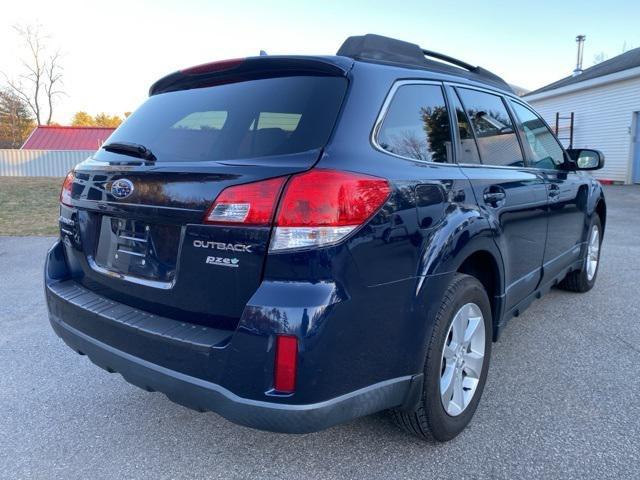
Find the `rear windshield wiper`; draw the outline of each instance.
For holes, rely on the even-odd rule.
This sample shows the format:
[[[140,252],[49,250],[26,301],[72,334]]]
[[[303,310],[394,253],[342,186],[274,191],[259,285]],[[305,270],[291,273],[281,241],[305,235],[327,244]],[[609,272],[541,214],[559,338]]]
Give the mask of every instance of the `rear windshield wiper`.
[[[124,142],[113,142],[102,146],[103,150],[139,158],[149,162],[154,162],[157,160],[152,151],[143,145],[134,143]]]

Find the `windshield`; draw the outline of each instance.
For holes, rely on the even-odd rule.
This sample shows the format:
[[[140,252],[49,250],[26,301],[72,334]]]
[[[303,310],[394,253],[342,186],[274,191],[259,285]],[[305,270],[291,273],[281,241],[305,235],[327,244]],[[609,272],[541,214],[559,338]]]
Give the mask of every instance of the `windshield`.
[[[120,142],[142,145],[153,153],[158,162],[169,161],[209,161],[291,154],[320,148],[326,143],[333,127],[346,90],[347,80],[341,77],[296,76],[292,77],[265,79],[159,94],[151,97],[112,134],[104,144]],[[107,162],[118,154],[100,150],[93,158]]]

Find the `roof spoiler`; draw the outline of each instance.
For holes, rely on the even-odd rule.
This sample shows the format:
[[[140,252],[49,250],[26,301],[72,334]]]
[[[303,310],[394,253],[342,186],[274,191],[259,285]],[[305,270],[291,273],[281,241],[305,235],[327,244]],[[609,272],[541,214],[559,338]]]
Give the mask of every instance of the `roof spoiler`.
[[[460,74],[460,69],[466,72],[469,78],[476,78],[480,81],[493,83],[508,91],[512,91],[511,87],[500,77],[487,70],[447,55],[432,51],[423,49],[416,44],[374,34],[367,34],[362,36],[352,36],[347,38],[338,51],[336,55],[348,57],[358,60],[384,62],[398,64],[411,67],[433,68],[447,73]]]
[[[192,89],[249,80],[297,75],[332,76],[345,76],[352,66],[353,62],[346,59],[340,59],[325,57],[276,56],[259,56],[240,59],[225,60],[191,67],[170,74],[156,81],[150,88],[149,96],[174,91]]]

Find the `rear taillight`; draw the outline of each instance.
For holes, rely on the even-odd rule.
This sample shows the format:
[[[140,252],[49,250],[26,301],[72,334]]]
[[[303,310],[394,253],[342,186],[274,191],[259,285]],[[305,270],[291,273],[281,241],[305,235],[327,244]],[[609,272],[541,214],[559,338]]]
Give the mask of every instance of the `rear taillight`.
[[[72,206],[72,199],[71,195],[72,191],[72,187],[75,177],[74,171],[68,173],[63,182],[61,191],[60,196],[60,202],[65,205]]]
[[[276,204],[283,185],[287,177],[280,177],[262,181],[229,187],[221,192],[205,216],[205,223],[216,224],[237,224],[257,226],[270,226],[272,222]]]
[[[288,335],[277,335],[276,340],[274,375],[274,390],[283,393],[292,393],[295,389],[297,364],[298,346],[297,337]]]
[[[338,242],[369,219],[389,199],[390,187],[386,180],[366,175],[332,170],[315,169],[292,177],[286,187],[279,206],[270,251],[277,251],[326,245]]]
[[[369,219],[388,199],[390,192],[389,184],[385,179],[343,171],[316,169],[290,177],[279,203],[274,232],[269,250],[275,251],[322,246],[338,242]],[[203,222],[211,224],[258,226],[272,226],[278,199],[288,177],[279,177],[268,180],[228,187],[222,191],[206,214]]]

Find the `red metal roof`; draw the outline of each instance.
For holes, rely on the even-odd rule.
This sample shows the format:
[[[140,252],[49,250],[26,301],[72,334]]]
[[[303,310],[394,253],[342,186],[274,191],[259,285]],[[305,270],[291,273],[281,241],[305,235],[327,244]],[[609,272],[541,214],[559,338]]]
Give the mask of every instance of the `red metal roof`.
[[[21,149],[58,150],[97,150],[115,129],[113,128],[90,127],[57,126],[37,126],[24,143]]]

